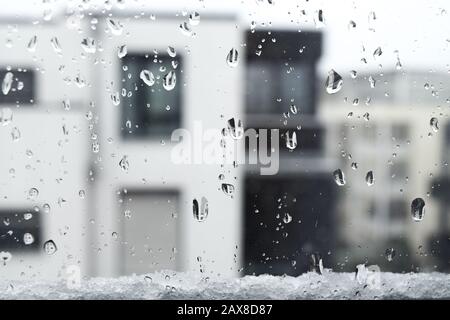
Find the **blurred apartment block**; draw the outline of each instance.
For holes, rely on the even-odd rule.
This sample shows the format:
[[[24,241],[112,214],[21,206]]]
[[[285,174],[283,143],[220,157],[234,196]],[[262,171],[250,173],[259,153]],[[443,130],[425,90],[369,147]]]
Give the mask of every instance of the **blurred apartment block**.
[[[448,161],[444,118],[439,115],[441,130],[428,137],[433,95],[419,85],[425,76],[436,86],[444,86],[437,75],[420,73],[404,75],[396,70],[379,78],[377,86],[371,90],[364,74],[345,81],[344,89],[337,95],[329,96],[324,91],[324,79],[316,71],[322,51],[322,33],[315,31],[249,29],[234,12],[203,14],[199,23],[182,32],[179,26],[188,22],[188,17],[171,12],[145,13],[122,10],[106,15],[96,11],[82,17],[74,13],[54,18],[49,22],[13,18],[0,22],[0,43],[5,43],[0,58],[0,80],[9,71],[15,76],[9,94],[0,94],[0,216],[0,250],[13,254],[3,268],[5,276],[13,278],[47,278],[64,277],[67,266],[78,265],[84,276],[114,276],[146,273],[166,269],[232,276],[267,273],[297,275],[309,269],[309,256],[314,253],[321,254],[325,265],[336,270],[349,270],[368,257],[388,270],[392,265],[385,263],[384,250],[390,246],[395,247],[400,258],[395,261],[408,270],[409,264],[431,267],[430,260],[415,251],[429,252],[428,239],[439,228],[438,199],[427,196],[432,178],[442,174],[443,162]],[[193,131],[196,120],[211,128],[224,128],[230,118],[242,119],[246,128],[280,130],[280,171],[274,176],[261,176],[257,166],[231,165],[181,165],[171,162],[171,132],[179,127]],[[409,214],[410,200],[420,196],[426,200],[427,216],[420,224],[414,223]],[[208,218],[201,222],[193,218],[192,201],[204,197],[209,201]],[[347,186],[336,187],[331,172],[339,166],[346,173]],[[172,69],[177,78],[175,89],[167,92],[163,87],[164,77]],[[291,151],[286,147],[285,131],[297,132],[298,147]],[[231,47],[239,51],[239,65],[232,69],[225,61]],[[149,88],[139,77],[144,68],[155,74],[155,84]],[[42,249],[43,243],[51,239],[57,244],[57,253],[48,256]],[[363,178],[368,170],[374,170],[376,183],[369,188]],[[234,184],[235,190],[231,197],[220,190],[223,182]],[[35,236],[32,244],[24,244],[25,232]],[[86,39],[95,44],[86,50],[81,44]],[[360,164],[355,172],[350,167],[351,161]],[[366,97],[372,97],[371,106],[364,106]],[[371,113],[369,122],[362,119],[365,112]],[[167,51],[168,45],[176,50],[176,56]],[[359,105],[353,106],[353,99],[359,97]]]

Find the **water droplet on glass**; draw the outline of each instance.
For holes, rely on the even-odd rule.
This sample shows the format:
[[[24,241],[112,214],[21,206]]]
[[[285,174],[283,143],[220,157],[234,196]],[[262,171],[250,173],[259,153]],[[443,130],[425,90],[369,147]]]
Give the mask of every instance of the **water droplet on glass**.
[[[44,243],[43,248],[46,254],[50,255],[54,254],[57,250],[57,247],[53,240],[49,240]]]
[[[120,93],[118,92],[116,92],[111,94],[111,100],[114,106],[118,106],[120,103]]]
[[[221,188],[223,192],[227,195],[231,195],[230,196],[234,194],[235,187],[234,186],[234,185],[226,183],[222,183]]]
[[[394,258],[396,254],[396,252],[394,248],[388,248],[387,250],[386,248],[385,255],[386,259],[390,262],[393,261]]]
[[[373,171],[368,171],[370,172],[367,172],[365,179],[368,186],[372,186],[374,183],[374,176]]]
[[[13,117],[13,112],[11,108],[0,108],[0,123],[2,126],[6,126],[12,121]]]
[[[283,217],[283,222],[286,224],[290,223],[292,221],[292,217],[289,213],[285,213]]]
[[[341,90],[341,89],[343,85],[343,80],[341,76],[335,71],[332,69],[328,72],[328,76],[326,82],[326,90],[329,94],[333,94],[336,93]]]
[[[430,126],[434,132],[438,132],[439,128],[439,126],[438,119],[436,117],[432,117],[430,120]]]
[[[108,18],[106,19],[106,23],[109,29],[113,35],[117,35],[118,36],[122,34],[123,29],[123,25],[118,21]]]
[[[128,172],[129,167],[129,163],[128,158],[125,154],[119,162],[119,165],[122,170],[126,172]]]
[[[192,12],[189,16],[189,23],[193,26],[198,25],[200,22],[200,14],[197,12]]]
[[[296,114],[298,113],[298,109],[296,105],[295,104],[291,104],[290,107],[290,112],[295,115]]]
[[[3,261],[3,265],[7,265],[5,264],[10,261],[12,258],[12,254],[10,252],[2,251],[0,253],[0,260]]]
[[[176,76],[175,71],[172,70],[165,75],[163,79],[163,86],[165,90],[170,91],[174,89],[176,84]]]
[[[46,203],[43,205],[43,209],[45,213],[50,213],[51,209],[50,205],[47,203]]]
[[[239,55],[237,50],[233,48],[232,48],[227,55],[226,60],[227,64],[231,67],[236,67],[238,64],[238,57]]]
[[[39,194],[39,190],[36,188],[31,188],[28,192],[28,198],[32,200],[36,199],[37,198]]]
[[[316,253],[314,253],[310,255],[310,270],[313,272],[315,272],[321,275],[323,274],[323,262],[320,254]]]
[[[96,51],[96,42],[94,38],[88,37],[89,38],[84,38],[81,43],[81,46],[85,52],[90,53],[95,53]]]
[[[168,55],[173,58],[176,57],[176,53],[177,55],[175,48],[170,46],[168,46],[167,51]]]
[[[64,110],[70,110],[71,108],[71,104],[69,99],[64,99],[62,102]]]
[[[244,134],[244,129],[241,120],[233,118],[232,118],[227,121],[228,130],[230,133],[233,139],[237,140],[242,138]]]
[[[314,19],[315,24],[316,28],[320,28],[324,27],[325,23],[324,22],[323,10],[319,9],[321,10],[316,11]]]
[[[118,47],[118,56],[120,59],[126,56],[127,54],[127,47],[126,45],[122,45]]]
[[[57,37],[52,37],[50,41],[54,51],[57,53],[61,53],[62,51],[62,50],[61,46]]]
[[[356,28],[356,22],[352,20],[350,20],[348,24],[348,29],[352,29]]]
[[[86,194],[85,190],[79,190],[79,194],[78,192],[80,198],[84,199],[86,195]]]
[[[92,152],[94,153],[98,153],[100,148],[100,144],[96,141],[94,141],[91,146]]]
[[[367,112],[363,114],[363,118],[365,121],[369,121],[370,119],[370,114]]]
[[[20,139],[21,138],[21,134],[20,130],[16,127],[13,127],[11,131],[11,136],[13,141],[16,141]]]
[[[413,200],[411,204],[411,213],[413,220],[418,222],[422,220],[425,213],[425,203],[423,199],[421,198],[417,198]]]
[[[35,52],[37,45],[37,37],[35,34],[29,41],[27,45],[27,50],[30,52]]]
[[[2,83],[2,93],[5,95],[7,95],[9,92],[12,86],[13,78],[13,73],[9,72],[7,72],[4,76]]]
[[[291,150],[294,150],[297,146],[297,138],[296,133],[294,130],[292,133],[289,131],[287,131],[285,136],[286,138],[286,147]]]
[[[368,80],[371,88],[375,88],[376,82],[376,80],[371,76],[370,75]]]
[[[182,33],[183,34],[187,36],[192,36],[193,34],[193,32],[191,28],[187,22],[182,22],[184,23],[181,23],[179,27]]]
[[[351,163],[351,167],[353,170],[357,170],[358,166],[359,165],[355,162],[353,162]]]
[[[196,220],[200,222],[203,222],[207,218],[209,211],[208,202],[206,198],[202,197],[199,205],[197,199],[193,199],[193,215]]]
[[[30,233],[25,233],[23,236],[23,241],[25,245],[30,245],[34,242],[34,238],[32,234]]]
[[[140,78],[145,84],[149,86],[153,86],[155,82],[155,78],[152,72],[148,70],[145,69],[140,72]]]
[[[333,176],[335,181],[338,186],[344,186],[345,184],[346,183],[344,174],[341,169],[338,169],[333,172]]]
[[[378,47],[378,49],[377,47],[373,53],[373,57],[375,58],[381,56],[383,52],[382,51],[381,47]]]

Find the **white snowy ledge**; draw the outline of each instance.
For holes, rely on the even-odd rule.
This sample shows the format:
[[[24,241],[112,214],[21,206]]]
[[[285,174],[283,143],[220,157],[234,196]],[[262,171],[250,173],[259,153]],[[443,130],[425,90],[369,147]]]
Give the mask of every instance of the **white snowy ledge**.
[[[323,275],[308,273],[298,277],[248,276],[237,279],[224,279],[219,277],[212,279],[205,279],[203,275],[187,273],[162,272],[147,275],[124,277],[112,279],[98,278],[82,281],[79,287],[74,288],[68,287],[66,281],[51,282],[37,281],[21,281],[9,282],[4,280],[0,281],[0,299],[431,299],[450,299],[450,275],[437,273],[423,274],[404,274],[380,273],[376,285],[368,284],[363,281],[355,279],[355,274],[347,273],[336,273],[328,272]]]

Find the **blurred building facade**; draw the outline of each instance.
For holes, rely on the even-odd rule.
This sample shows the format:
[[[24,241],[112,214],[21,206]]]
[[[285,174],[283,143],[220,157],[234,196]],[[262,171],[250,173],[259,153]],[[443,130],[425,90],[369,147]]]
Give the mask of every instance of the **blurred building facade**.
[[[204,14],[199,24],[187,24],[188,18],[173,12],[156,14],[119,11],[108,16],[95,12],[87,18],[74,14],[35,24],[17,19],[2,22],[0,36],[7,44],[0,59],[2,80],[7,72],[13,72],[14,78],[9,94],[0,95],[1,113],[0,142],[4,151],[0,153],[0,213],[2,219],[0,251],[12,253],[12,258],[5,257],[5,269],[9,277],[63,277],[67,267],[77,265],[85,276],[114,276],[170,269],[233,276],[264,273],[297,275],[309,269],[309,255],[319,253],[325,265],[337,270],[348,270],[368,258],[372,262],[401,271],[409,264],[413,267],[429,267],[427,240],[439,227],[438,200],[428,195],[432,178],[442,173],[444,131],[429,133],[429,91],[415,90],[414,79],[406,81],[403,74],[387,74],[371,89],[366,75],[346,79],[344,88],[337,97],[324,95],[323,79],[317,75],[316,68],[322,52],[322,34],[317,31],[278,30],[274,32],[249,30],[234,13]],[[206,128],[224,128],[230,118],[242,119],[246,128],[280,130],[280,170],[275,176],[261,176],[257,166],[229,165],[176,164],[170,161],[173,145],[170,136],[174,129],[185,128],[193,133],[198,122]],[[417,197],[426,199],[427,217],[418,225],[409,216],[410,200]],[[209,215],[202,223],[194,219],[192,213],[193,199],[208,199]],[[386,263],[383,250],[390,247],[397,248],[399,268]],[[347,183],[343,188],[334,184],[332,171],[340,167],[346,173]],[[170,91],[163,90],[164,76],[173,69],[177,78],[176,87]],[[224,60],[231,47],[239,51],[239,64],[231,69]],[[285,136],[287,131],[297,133],[298,147],[291,151],[286,146]],[[49,256],[41,249],[46,240],[53,240],[59,249]],[[154,84],[149,88],[141,78],[143,68],[154,73]],[[375,173],[375,185],[368,187],[363,178],[369,169]],[[223,182],[231,183],[235,190],[231,197],[220,189]],[[35,235],[33,244],[24,245],[25,232]],[[447,120],[436,114],[443,128]],[[359,163],[357,170],[351,170],[351,162]],[[403,92],[405,96],[393,97],[397,92]]]

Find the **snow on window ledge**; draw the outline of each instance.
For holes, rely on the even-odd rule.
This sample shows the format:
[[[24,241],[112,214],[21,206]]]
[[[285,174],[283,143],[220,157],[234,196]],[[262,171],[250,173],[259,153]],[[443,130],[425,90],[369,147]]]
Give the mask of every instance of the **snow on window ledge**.
[[[18,281],[12,282],[2,281],[2,287],[7,289],[0,292],[0,299],[428,299],[432,298],[439,299],[450,298],[450,275],[438,273],[420,273],[400,274],[386,273],[370,274],[363,277],[356,277],[354,273],[340,273],[326,272],[322,275],[315,273],[309,273],[296,277],[279,277],[266,275],[260,276],[247,276],[237,279],[207,278],[203,275],[188,273],[161,272],[146,275],[130,276],[111,279],[105,278],[94,278],[76,283],[69,283],[65,280],[53,282],[37,281]]]

